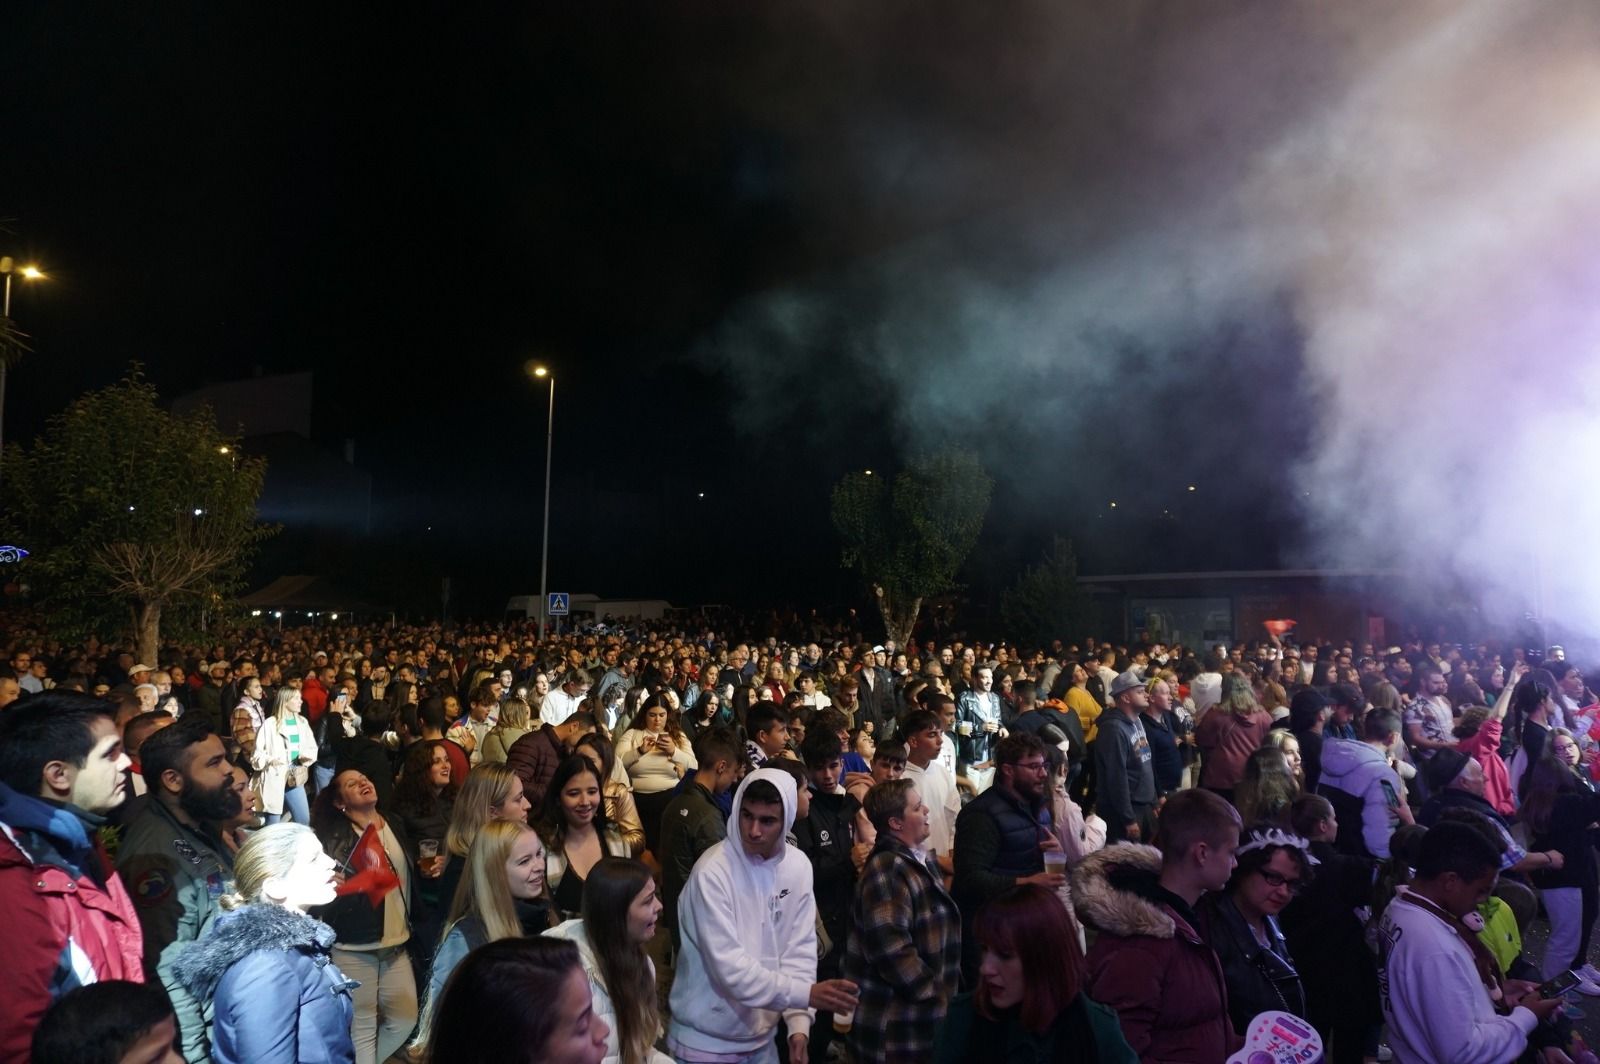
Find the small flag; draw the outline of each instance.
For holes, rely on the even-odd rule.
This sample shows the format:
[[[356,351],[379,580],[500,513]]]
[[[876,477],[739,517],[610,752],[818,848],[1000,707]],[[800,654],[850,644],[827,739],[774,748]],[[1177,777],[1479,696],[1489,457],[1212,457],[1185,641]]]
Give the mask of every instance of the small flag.
[[[1297,621],[1292,619],[1270,619],[1263,622],[1265,629],[1273,636],[1281,636],[1297,625]]]
[[[377,908],[386,896],[399,885],[399,879],[391,864],[379,838],[376,823],[368,825],[346,863],[347,880],[336,888],[336,895],[345,896],[364,893],[373,907]]]

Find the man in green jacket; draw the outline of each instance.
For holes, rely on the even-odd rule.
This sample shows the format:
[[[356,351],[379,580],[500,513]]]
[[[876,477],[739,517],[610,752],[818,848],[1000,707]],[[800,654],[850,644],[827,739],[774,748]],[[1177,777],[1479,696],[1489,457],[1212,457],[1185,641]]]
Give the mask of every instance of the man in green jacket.
[[[199,1005],[172,976],[171,968],[178,946],[198,939],[232,873],[232,856],[215,826],[240,814],[242,806],[233,767],[227,760],[222,741],[202,718],[187,716],[146,739],[141,749],[141,768],[148,788],[147,805],[127,823],[118,851],[117,870],[129,889],[143,930],[145,978],[160,981],[172,999],[180,1026],[183,1057],[192,1064],[209,1059],[209,1046]]]

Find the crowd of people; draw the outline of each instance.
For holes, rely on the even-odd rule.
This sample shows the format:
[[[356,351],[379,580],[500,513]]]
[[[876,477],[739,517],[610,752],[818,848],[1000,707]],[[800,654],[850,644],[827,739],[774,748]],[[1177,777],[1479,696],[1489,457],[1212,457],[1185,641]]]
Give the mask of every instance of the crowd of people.
[[[0,895],[11,923],[0,950],[12,986],[0,1000],[0,1061],[618,1062],[1227,1061],[1264,1014],[1284,1013],[1314,1029],[1330,1062],[1594,1061],[1571,1023],[1600,982],[1587,957],[1600,900],[1597,700],[1562,651],[1410,641],[1391,646],[1269,636],[1231,648],[1085,642],[1032,648],[939,635],[906,647],[863,642],[845,625],[815,625],[755,639],[668,625],[546,637],[513,624],[244,631],[211,646],[167,645],[148,663],[115,644],[66,645],[22,624],[4,633],[9,667],[0,672]],[[1550,936],[1542,956],[1523,949],[1523,933],[1542,911]]]

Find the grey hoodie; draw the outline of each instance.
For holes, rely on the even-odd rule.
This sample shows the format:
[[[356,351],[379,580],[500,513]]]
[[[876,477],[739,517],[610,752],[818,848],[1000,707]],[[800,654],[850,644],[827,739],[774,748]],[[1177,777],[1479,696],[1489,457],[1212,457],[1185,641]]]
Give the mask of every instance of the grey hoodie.
[[[1369,853],[1385,859],[1390,856],[1389,840],[1400,821],[1399,813],[1401,785],[1384,752],[1363,741],[1325,738],[1321,758],[1322,771],[1318,790],[1332,788],[1359,799],[1363,802],[1362,836]]]

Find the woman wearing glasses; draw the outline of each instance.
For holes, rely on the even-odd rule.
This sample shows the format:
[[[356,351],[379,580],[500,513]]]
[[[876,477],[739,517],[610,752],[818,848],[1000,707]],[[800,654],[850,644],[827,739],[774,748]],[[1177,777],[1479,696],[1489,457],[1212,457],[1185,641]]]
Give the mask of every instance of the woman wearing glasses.
[[[1284,1011],[1305,1018],[1307,1011],[1303,986],[1276,918],[1311,879],[1312,868],[1308,841],[1274,825],[1261,823],[1245,832],[1236,855],[1237,865],[1223,893],[1205,895],[1199,907],[1200,932],[1216,952],[1223,969],[1230,1015],[1236,1032],[1245,1033],[1253,1017],[1268,1010]]]

